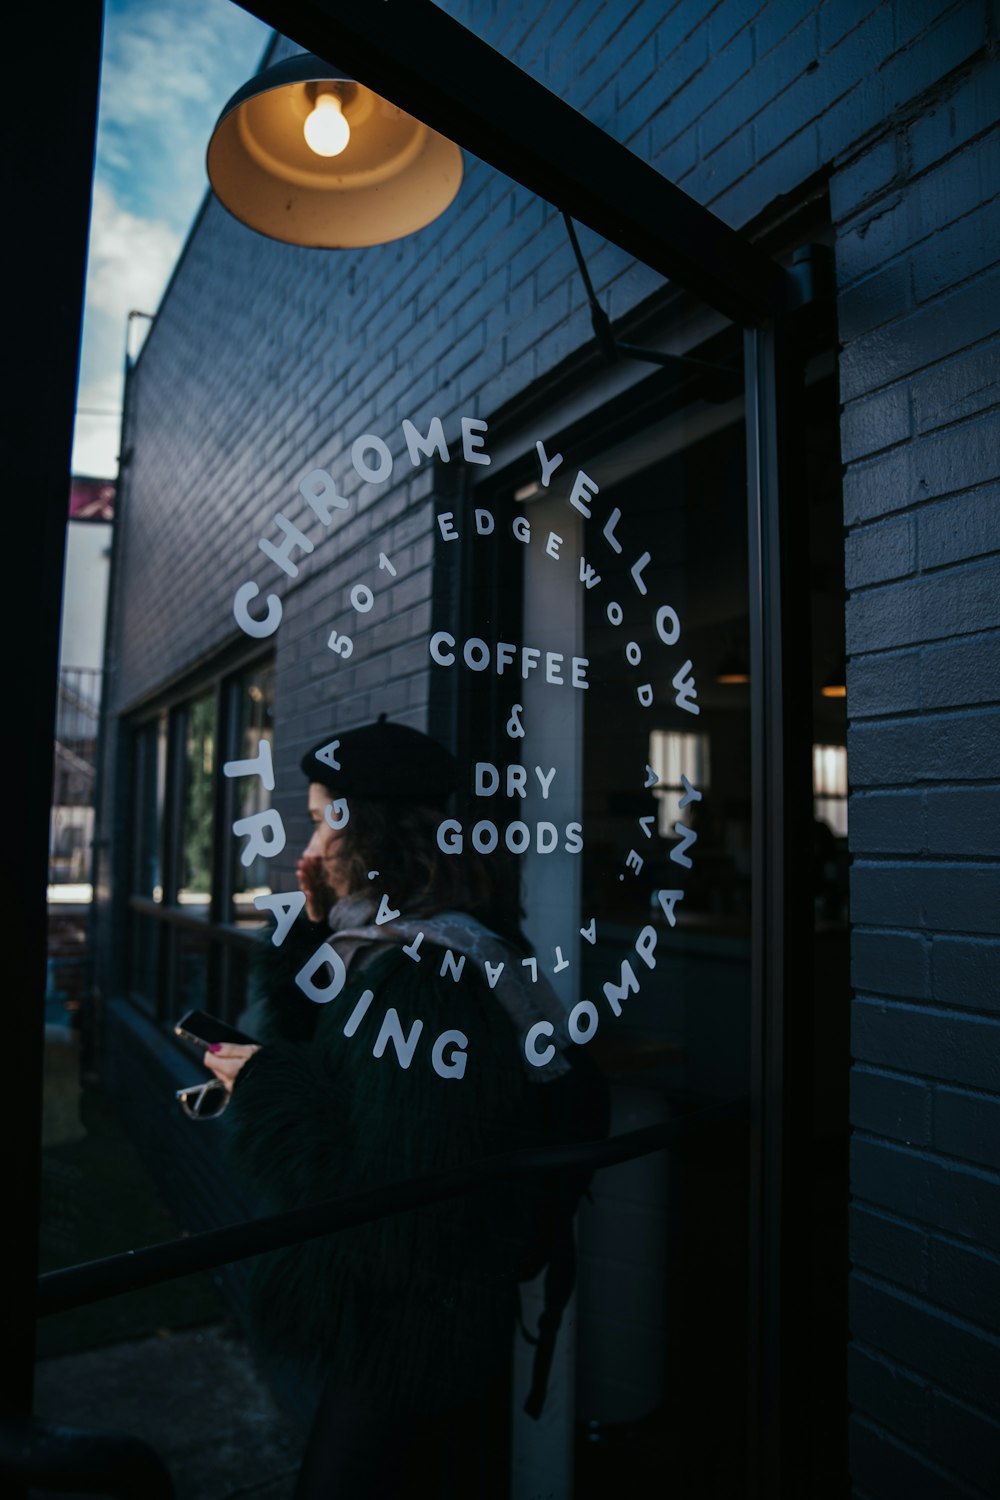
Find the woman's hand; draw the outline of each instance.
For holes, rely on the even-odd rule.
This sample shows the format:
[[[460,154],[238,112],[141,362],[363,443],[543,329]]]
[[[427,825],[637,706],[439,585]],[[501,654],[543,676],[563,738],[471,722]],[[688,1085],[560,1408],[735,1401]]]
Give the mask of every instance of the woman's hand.
[[[300,889],[306,897],[306,909],[309,919],[314,922],[321,922],[325,921],[333,904],[336,893],[327,882],[323,858],[319,856],[305,854],[296,863],[296,876]]]
[[[257,1044],[214,1044],[204,1055],[204,1064],[225,1088],[227,1093],[231,1094],[236,1078],[251,1056],[261,1049]]]

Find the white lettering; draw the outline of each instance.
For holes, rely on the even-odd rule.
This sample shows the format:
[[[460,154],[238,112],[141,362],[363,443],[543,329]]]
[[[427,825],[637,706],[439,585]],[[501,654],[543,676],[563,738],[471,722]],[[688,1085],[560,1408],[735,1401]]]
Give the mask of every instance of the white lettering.
[[[311,471],[304,477],[299,486],[299,492],[322,523],[329,526],[334,509],[347,509],[350,503],[339,494],[335,483],[327,471],[318,468]]]
[[[408,1036],[404,1036],[397,1011],[393,1008],[388,1008],[373,1049],[373,1055],[377,1058],[382,1058],[391,1040],[400,1066],[405,1070],[410,1066],[423,1026],[423,1020],[415,1019]]]
[[[446,854],[454,854],[462,852],[463,846],[462,826],[456,819],[446,819],[438,826],[436,838],[439,849]]]
[[[539,439],[535,444],[541,467],[541,480],[543,487],[548,487],[553,473],[563,462],[563,454],[557,453],[550,459],[547,455],[543,442]]]
[[[647,551],[634,563],[630,571],[634,583],[640,594],[644,597],[648,592],[647,587],[641,576],[651,559],[651,554]]]
[[[700,714],[700,708],[695,701],[697,695],[697,691],[694,680],[691,674],[692,662],[688,659],[681,667],[672,679],[672,685],[677,691],[674,704],[695,715]]]
[[[446,666],[454,664],[455,658],[452,650],[451,654],[446,655],[442,653],[441,648],[444,644],[454,649],[456,643],[454,636],[445,631],[439,631],[432,636],[429,645],[429,651],[432,659],[439,665]]]
[[[670,850],[670,859],[686,868],[692,868],[692,859],[686,854],[686,850],[696,841],[698,836],[695,830],[681,823],[674,823],[674,833],[681,839],[681,843]]]
[[[464,1049],[468,1046],[468,1038],[459,1030],[447,1030],[439,1036],[433,1046],[431,1059],[434,1070],[441,1078],[463,1079],[466,1070],[467,1054]],[[453,1052],[450,1060],[445,1060],[445,1048],[452,1045],[458,1050]]]
[[[685,894],[683,890],[661,890],[656,893],[658,901],[670,926],[674,927],[676,923],[675,907],[677,902],[683,899]]]
[[[554,1026],[548,1021],[538,1021],[526,1033],[524,1044],[525,1054],[529,1063],[536,1067],[542,1067],[551,1062],[555,1055],[555,1049],[553,1045],[549,1044],[540,1049],[536,1046],[539,1038],[554,1035]]]
[[[466,960],[466,954],[461,954],[457,960],[452,950],[448,949],[444,954],[440,970],[440,977],[444,978],[449,972],[454,982],[458,981],[464,968]]]
[[[596,1007],[588,1000],[582,1000],[573,1007],[568,1018],[568,1029],[571,1040],[578,1045],[584,1045],[590,1041],[598,1029],[599,1019]]]
[[[328,942],[323,942],[317,949],[295,976],[295,983],[309,999],[318,1004],[330,1003],[341,991],[347,978],[343,959]],[[331,969],[331,980],[324,988],[313,982],[317,971],[325,965]]]
[[[491,461],[489,456],[483,451],[484,443],[484,436],[488,429],[488,424],[484,421],[462,417],[461,424],[464,459],[468,463],[482,465],[489,465]]]
[[[599,487],[582,469],[577,475],[570,497],[570,504],[576,508],[584,517],[588,518],[592,515],[589,503],[599,492]]]
[[[680,809],[685,809],[691,802],[700,802],[702,799],[702,792],[695,789],[684,774],[682,772],[681,777],[682,785],[684,789],[684,794],[679,800],[678,805]]]
[[[639,985],[629,961],[625,960],[621,963],[620,982],[616,987],[611,981],[605,982],[603,987],[605,996],[613,1013],[619,1017],[622,1013],[621,1002],[631,993],[638,993]]]
[[[246,634],[255,639],[262,639],[271,635],[278,629],[282,616],[282,605],[278,596],[270,593],[267,597],[267,616],[262,620],[257,620],[249,614],[248,604],[259,595],[260,590],[255,583],[248,581],[241,585],[234,596],[233,613],[238,625]]]
[[[314,545],[305,534],[282,514],[278,512],[274,517],[274,522],[284,534],[285,540],[277,548],[268,538],[261,538],[258,542],[259,549],[291,578],[297,578],[299,571],[298,567],[291,559],[291,550],[296,547],[308,555],[314,551]]]
[[[350,811],[346,798],[337,798],[332,802],[325,805],[324,812],[324,817],[327,824],[333,831],[339,831],[346,827],[350,819]]]
[[[257,857],[269,858],[280,853],[285,848],[286,836],[281,817],[275,809],[268,809],[234,821],[232,828],[233,834],[239,837],[246,835],[248,840],[240,854],[242,866],[249,867]]]
[[[223,766],[223,775],[228,778],[238,778],[253,775],[259,776],[264,787],[269,791],[274,790],[275,782],[272,762],[270,741],[263,737],[258,744],[258,753],[255,758],[225,762]]]
[[[403,419],[402,428],[411,463],[414,467],[418,466],[422,457],[429,457],[436,452],[442,462],[449,462],[449,454],[444,435],[441,419],[436,416],[431,419],[426,437],[421,436],[413,422],[408,419]]]
[[[655,951],[657,944],[657,934],[655,928],[649,924],[641,929],[635,940],[635,951],[648,968],[652,970],[656,968]]]
[[[370,989],[365,989],[361,995],[348,1020],[343,1029],[343,1034],[349,1038],[355,1034],[372,1002],[374,997],[374,992]]]
[[[535,773],[539,783],[543,800],[547,799],[549,794],[549,789],[556,773],[556,768],[552,766],[546,774],[540,766],[535,766]]]
[[[372,434],[365,434],[356,439],[352,446],[351,455],[353,465],[360,478],[370,483],[380,483],[390,479],[394,463],[389,448],[381,438]],[[369,464],[366,456],[368,452],[374,452],[377,456],[378,461],[376,465]]]
[[[270,940],[274,946],[281,946],[306,903],[306,896],[300,891],[283,893],[264,893],[255,897],[253,903],[256,909],[269,911],[274,915],[276,924]]]
[[[675,611],[669,606],[664,605],[657,611],[656,620],[656,629],[663,643],[669,646],[675,644],[680,634],[680,621]]]

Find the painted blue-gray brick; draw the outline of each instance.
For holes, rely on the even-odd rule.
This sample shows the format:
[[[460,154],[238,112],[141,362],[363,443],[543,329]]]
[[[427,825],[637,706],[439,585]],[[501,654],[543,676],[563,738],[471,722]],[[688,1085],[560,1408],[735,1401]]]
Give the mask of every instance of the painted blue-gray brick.
[[[983,1500],[962,1481],[951,1476],[932,1458],[896,1439],[857,1412],[849,1419],[849,1466],[854,1485],[852,1493],[867,1500],[894,1500],[904,1493],[908,1500]]]
[[[924,1081],[895,1076],[887,1071],[876,1071],[866,1067],[856,1067],[852,1070],[850,1096],[850,1122],[854,1127],[910,1145],[930,1146],[932,1130],[932,1092]]]
[[[878,1353],[853,1345],[848,1352],[852,1405],[909,1441],[919,1443],[925,1438],[931,1420],[931,1387],[927,1381],[901,1368]]]
[[[869,863],[856,860],[851,873],[851,920],[868,925],[879,923],[901,927],[923,928],[936,931],[995,934],[1000,910],[1000,865],[973,865],[958,863]]]
[[[916,650],[855,657],[849,660],[847,669],[848,702],[851,715],[854,720],[910,711],[920,706],[920,656]]]
[[[885,106],[890,111],[908,103],[933,85],[941,78],[973,57],[985,47],[991,24],[989,0],[967,0],[957,7],[949,6],[937,24],[927,30],[909,47],[896,54],[882,69]]]
[[[854,1266],[917,1292],[927,1290],[929,1275],[929,1233],[924,1227],[912,1224],[881,1209],[855,1200],[849,1209],[850,1249],[851,1261]]]
[[[868,456],[905,440],[910,435],[911,423],[909,389],[904,385],[900,385],[848,404],[843,411],[841,421],[841,454],[845,462]]]
[[[933,368],[913,383],[910,391],[915,432],[923,433],[951,422],[975,415],[996,403],[998,399],[998,371],[1000,367],[1000,344],[994,339]]]
[[[855,725],[849,732],[849,760],[852,785],[857,788],[869,785],[908,787],[917,781],[996,780],[1000,771],[1000,710],[992,707]]]
[[[870,999],[858,996],[852,1005],[852,1049],[855,1057],[863,1062],[912,1075],[963,1083],[978,1090],[1000,1090],[1000,1024],[996,1019],[911,1005],[906,1002]]]
[[[913,273],[914,294],[917,302],[924,302],[946,289],[980,272],[997,261],[1000,238],[1000,201],[994,200],[948,226],[933,233],[928,244],[914,260]],[[995,174],[988,187],[980,178],[980,187],[991,193],[995,191],[1000,165],[994,150],[992,162],[983,169]]]
[[[830,190],[831,212],[834,221],[843,221],[863,208],[868,200],[888,190],[893,183],[898,171],[897,142],[894,134],[865,147],[859,156],[841,165],[831,178]]]
[[[985,1167],[1000,1170],[1000,1099],[982,1093],[939,1086],[933,1092],[933,1145],[939,1151]]]
[[[969,938],[935,935],[931,944],[931,967],[933,994],[939,1003],[1000,1012],[1000,939]]]
[[[848,524],[868,521],[893,510],[995,480],[1000,474],[1000,414],[989,414],[920,439],[869,462],[851,466],[844,479],[845,517]]]
[[[914,517],[908,516],[897,517],[853,530],[846,539],[845,570],[847,587],[851,589],[906,576],[915,570],[917,555],[917,523]]]
[[[935,1234],[927,1242],[927,1290],[930,1298],[993,1333],[1000,1334],[1000,1258],[981,1249]],[[882,1267],[874,1266],[873,1270],[882,1271]]]
[[[925,811],[925,794],[908,790],[897,792],[861,793],[852,797],[850,805],[849,843],[853,854],[895,854],[920,853],[926,848]]]
[[[987,1494],[994,1489],[1000,1476],[1000,1423],[968,1404],[955,1399],[944,1392],[934,1392],[932,1419],[929,1436],[929,1445],[938,1460]]]
[[[937,644],[922,649],[919,659],[919,682],[920,702],[930,709],[1000,702],[1000,632]],[[887,706],[890,712],[896,707],[890,702]]]
[[[930,790],[926,793],[926,817],[925,834],[927,851],[938,856],[1000,856],[1000,785],[987,788],[961,788]],[[1000,911],[997,912],[997,924],[1000,929]]]
[[[842,392],[845,400],[877,389],[887,382],[868,379],[864,358],[856,360],[858,368],[852,379],[853,352],[850,343],[904,315],[913,305],[911,263],[907,260],[901,260],[862,276],[845,286],[845,267],[837,265],[841,288],[838,298],[838,322],[841,338],[847,347],[841,361],[840,372]],[[906,371],[896,371],[889,379],[900,378]]]
[[[931,948],[928,939],[914,932],[872,931],[855,928],[852,946],[852,982],[857,989],[872,993],[916,999],[929,998],[931,994],[930,965]]]
[[[946,155],[951,155],[996,122],[996,98],[1000,93],[1000,59],[995,56],[984,60],[972,73],[960,78],[949,87],[937,107],[923,110],[905,125],[907,155],[914,173],[922,172]]]
[[[854,1330],[864,1329],[863,1343],[887,1354],[941,1386],[993,1413],[1000,1409],[1000,1344],[975,1327],[926,1303],[911,1294],[885,1286],[861,1273],[851,1279],[851,1319]]]
[[[994,271],[893,322],[878,326],[845,344],[840,362],[841,394],[845,401],[907,377],[1000,331],[1000,276]],[[905,263],[899,262],[897,269],[902,276]],[[845,299],[841,296],[839,306],[842,315]]]
[[[921,569],[943,566],[1000,550],[1000,488],[992,486],[965,496],[956,496],[941,504],[922,509],[916,516],[917,552]]]
[[[867,650],[930,642],[957,635],[1000,628],[1000,559],[991,559],[975,565],[966,565],[914,578],[886,587],[876,587],[850,597],[847,607],[847,648],[850,655]]]

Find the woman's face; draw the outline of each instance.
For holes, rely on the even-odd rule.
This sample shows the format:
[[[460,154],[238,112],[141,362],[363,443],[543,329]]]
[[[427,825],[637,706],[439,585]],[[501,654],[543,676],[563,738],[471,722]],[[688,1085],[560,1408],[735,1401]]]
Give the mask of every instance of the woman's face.
[[[325,816],[325,810],[333,800],[332,793],[320,783],[310,783],[308,791],[308,810],[312,828],[312,836],[303,853],[303,858],[307,860],[316,859],[322,861],[322,872],[324,885],[338,898],[348,895],[350,888],[347,872],[337,852],[342,836],[340,832],[330,827]]]

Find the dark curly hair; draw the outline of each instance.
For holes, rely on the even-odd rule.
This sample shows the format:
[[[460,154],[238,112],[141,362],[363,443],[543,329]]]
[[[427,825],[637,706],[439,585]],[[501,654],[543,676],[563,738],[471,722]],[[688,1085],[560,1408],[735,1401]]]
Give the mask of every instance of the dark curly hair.
[[[374,888],[407,914],[426,917],[447,910],[467,912],[519,947],[527,948],[519,927],[520,909],[516,862],[504,852],[486,857],[467,847],[457,854],[444,854],[437,843],[437,830],[443,815],[440,810],[414,804],[350,798],[350,818],[339,839],[338,858],[346,872],[352,892]],[[368,879],[371,870],[378,870],[377,882]]]

